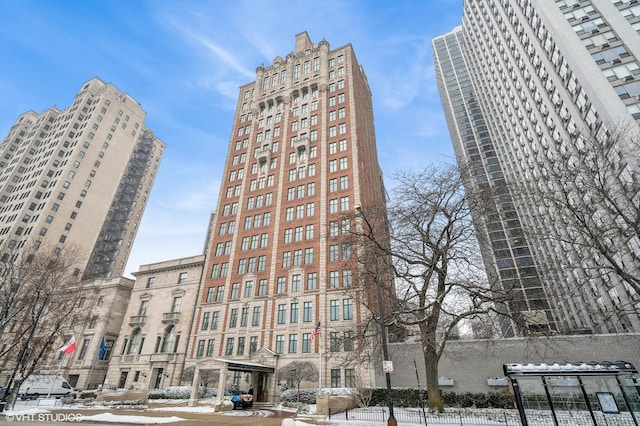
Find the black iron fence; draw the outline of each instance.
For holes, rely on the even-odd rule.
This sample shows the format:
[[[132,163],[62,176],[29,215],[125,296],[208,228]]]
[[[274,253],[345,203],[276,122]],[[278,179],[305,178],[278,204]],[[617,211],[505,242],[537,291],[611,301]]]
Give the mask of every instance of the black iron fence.
[[[418,409],[394,408],[394,416],[398,423],[453,425],[459,425],[463,426],[470,425],[487,425],[522,426],[518,414],[515,410],[480,410],[476,412],[461,411],[457,412],[433,413],[424,413]],[[389,416],[387,408],[381,407],[370,407],[354,409],[338,412],[329,412],[329,419],[380,422],[386,422]]]

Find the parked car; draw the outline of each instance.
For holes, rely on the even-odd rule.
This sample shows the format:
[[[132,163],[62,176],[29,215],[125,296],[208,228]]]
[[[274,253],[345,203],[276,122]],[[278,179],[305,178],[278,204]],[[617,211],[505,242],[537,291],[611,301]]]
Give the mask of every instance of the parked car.
[[[251,408],[253,404],[253,397],[252,393],[241,393],[240,396],[242,403],[242,408]]]

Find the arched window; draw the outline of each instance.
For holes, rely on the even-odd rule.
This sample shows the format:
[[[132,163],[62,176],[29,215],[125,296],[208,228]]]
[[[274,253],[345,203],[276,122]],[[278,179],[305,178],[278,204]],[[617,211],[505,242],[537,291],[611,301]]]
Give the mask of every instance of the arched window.
[[[170,325],[170,326],[166,328],[163,338],[162,351],[160,352],[166,353],[170,353],[175,352],[176,348],[175,347],[177,343],[176,334],[176,329],[174,325]]]
[[[130,354],[139,354],[141,350],[141,343],[142,341],[141,332],[140,328],[137,328],[132,332],[128,350],[127,353]]]

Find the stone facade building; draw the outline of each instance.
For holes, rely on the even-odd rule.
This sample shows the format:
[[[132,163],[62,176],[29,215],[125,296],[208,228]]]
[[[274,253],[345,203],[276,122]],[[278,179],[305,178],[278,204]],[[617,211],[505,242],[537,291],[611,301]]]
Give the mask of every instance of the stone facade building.
[[[5,253],[41,253],[45,256],[57,256],[67,248],[75,253],[64,288],[85,288],[79,301],[77,318],[69,318],[69,325],[58,345],[74,336],[79,349],[63,359],[53,350],[44,360],[40,370],[57,371],[61,368],[73,384],[82,388],[102,383],[113,344],[118,334],[133,282],[125,278],[121,278],[157,173],[165,146],[145,124],[146,113],[137,101],[111,84],[94,77],[83,84],[69,107],[63,110],[53,106],[41,113],[30,111],[19,116],[0,145],[0,245]],[[3,356],[1,370],[3,377],[10,377],[15,368],[16,350]],[[88,320],[79,319],[89,311]]]
[[[180,385],[188,349],[189,339],[203,267],[204,255],[190,257],[143,265],[134,274],[136,278],[126,310],[118,338],[115,343],[108,370],[103,386],[107,388],[156,389]]]

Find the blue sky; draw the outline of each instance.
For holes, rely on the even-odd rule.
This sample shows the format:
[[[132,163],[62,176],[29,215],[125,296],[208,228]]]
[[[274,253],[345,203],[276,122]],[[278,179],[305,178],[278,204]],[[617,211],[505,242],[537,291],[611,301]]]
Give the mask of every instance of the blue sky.
[[[373,96],[377,141],[381,166],[390,187],[396,170],[453,161],[453,152],[438,95],[433,66],[431,40],[461,24],[462,0],[319,0],[313,1],[251,0],[221,1],[191,0],[114,0],[108,1],[0,0],[0,133],[3,138],[18,115],[29,110],[40,112],[54,105],[67,109],[83,82],[95,76],[113,84],[139,101],[148,115],[145,124],[168,145],[127,267],[127,274],[137,270],[139,265],[202,253],[210,212],[215,209],[239,86],[255,80],[255,68],[293,51],[295,34],[306,30],[314,44],[325,38],[333,49],[351,43],[366,73]]]

